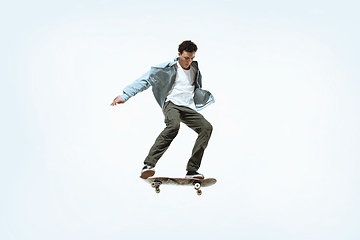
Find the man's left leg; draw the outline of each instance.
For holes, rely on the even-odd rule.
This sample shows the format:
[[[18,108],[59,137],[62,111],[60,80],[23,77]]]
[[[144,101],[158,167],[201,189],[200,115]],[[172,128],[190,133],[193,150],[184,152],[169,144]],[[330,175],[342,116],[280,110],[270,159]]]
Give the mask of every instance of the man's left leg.
[[[210,139],[211,135],[213,129],[212,126],[201,114],[194,110],[189,108],[183,107],[181,114],[181,121],[196,132],[198,135],[192,151],[192,155],[189,160],[187,166],[187,171],[191,173],[197,172],[200,167],[203,155],[206,148]]]

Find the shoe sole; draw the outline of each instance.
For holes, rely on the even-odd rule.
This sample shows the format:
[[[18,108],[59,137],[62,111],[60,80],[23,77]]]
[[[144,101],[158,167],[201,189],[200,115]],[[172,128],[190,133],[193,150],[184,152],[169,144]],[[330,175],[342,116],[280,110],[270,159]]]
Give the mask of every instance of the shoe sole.
[[[196,175],[198,176],[185,176],[185,178],[194,178],[203,180],[205,178],[202,176]]]
[[[155,171],[153,170],[145,170],[147,171],[142,172],[140,178],[145,179],[146,179],[154,175],[155,173]]]

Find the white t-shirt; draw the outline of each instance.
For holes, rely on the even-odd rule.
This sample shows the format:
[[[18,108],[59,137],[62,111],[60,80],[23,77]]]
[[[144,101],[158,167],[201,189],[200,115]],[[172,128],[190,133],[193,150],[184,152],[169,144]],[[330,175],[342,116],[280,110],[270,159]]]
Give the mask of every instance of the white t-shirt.
[[[166,102],[170,101],[176,105],[183,106],[185,106],[193,109],[196,110],[196,109],[193,98],[194,94],[194,90],[195,88],[193,84],[196,75],[196,71],[194,67],[190,65],[190,69],[188,70],[183,69],[179,63],[178,61],[177,63],[177,73],[174,86],[173,87],[169,92],[167,96]]]

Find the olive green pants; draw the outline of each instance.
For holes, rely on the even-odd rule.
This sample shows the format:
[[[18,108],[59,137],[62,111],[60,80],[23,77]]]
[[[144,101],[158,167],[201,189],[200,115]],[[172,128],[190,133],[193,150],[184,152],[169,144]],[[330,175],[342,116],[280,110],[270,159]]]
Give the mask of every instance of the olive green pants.
[[[200,167],[204,151],[206,148],[212,132],[212,126],[201,114],[194,110],[190,108],[182,106],[178,106],[169,101],[165,103],[163,109],[163,113],[165,117],[165,122],[166,126],[157,138],[154,144],[150,150],[148,155],[143,163],[150,165],[154,167],[158,161],[168,148],[173,140],[177,135],[180,128],[180,122],[182,122],[195,131],[198,135],[194,146],[192,152],[192,154],[188,162],[186,170],[189,171],[197,171]]]

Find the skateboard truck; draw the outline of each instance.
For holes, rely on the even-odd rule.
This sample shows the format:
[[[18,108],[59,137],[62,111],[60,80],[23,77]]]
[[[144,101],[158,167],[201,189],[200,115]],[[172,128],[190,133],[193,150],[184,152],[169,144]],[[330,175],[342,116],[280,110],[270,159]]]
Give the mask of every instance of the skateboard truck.
[[[151,183],[151,185],[154,189],[155,187],[155,192],[158,193],[160,193],[160,188],[159,188],[162,183],[161,181],[155,181]]]
[[[194,185],[194,189],[197,190],[197,195],[199,195],[199,197],[202,193],[201,189],[200,191],[201,184],[197,182],[193,182],[195,183],[192,185]]]

